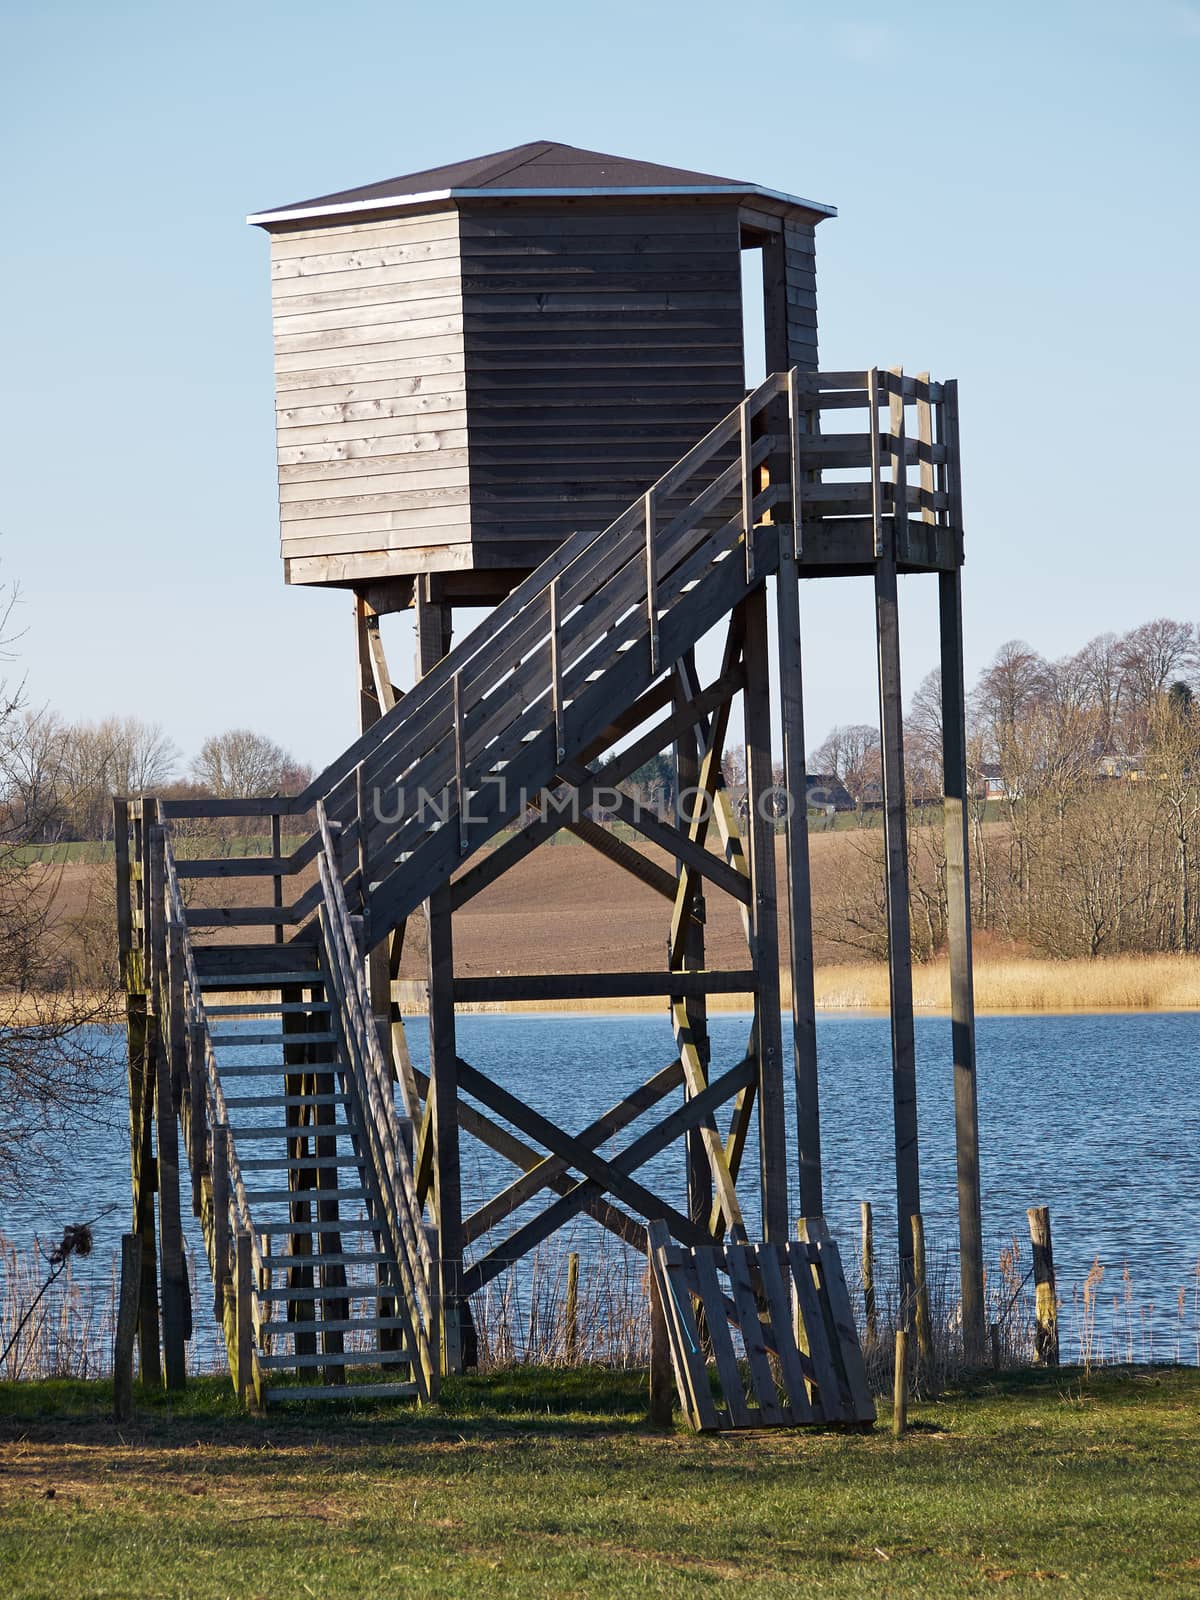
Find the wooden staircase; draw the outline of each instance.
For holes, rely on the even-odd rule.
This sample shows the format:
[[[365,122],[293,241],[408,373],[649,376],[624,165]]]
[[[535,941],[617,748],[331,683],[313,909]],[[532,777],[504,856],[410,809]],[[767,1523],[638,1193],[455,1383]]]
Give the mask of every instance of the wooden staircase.
[[[169,1188],[177,1181],[179,1124],[237,1387],[261,1400],[385,1393],[435,1398],[440,1364],[437,1241],[426,1227],[411,1146],[425,1087],[405,1059],[398,1062],[399,1111],[369,992],[366,955],[435,893],[451,911],[539,836],[534,828],[485,855],[482,849],[556,789],[573,788],[582,814],[594,799],[598,757],[672,698],[668,671],[784,563],[871,568],[886,532],[901,571],[944,565],[959,537],[944,418],[950,388],[894,374],[812,374],[774,374],[606,529],[573,535],[299,796],[266,800],[117,801],[118,917],[122,966],[130,1004],[130,1077],[136,1225],[153,1248],[153,1188],[162,1196],[162,1338],[169,1373],[181,1365],[188,1309]],[[240,817],[270,825],[266,854],[199,854],[184,846]],[[672,849],[747,905],[751,893],[743,862],[726,838],[727,860],[712,857],[699,836]],[[823,407],[868,407],[867,433],[822,435]],[[604,766],[604,782],[615,785],[646,757],[636,743]],[[741,684],[736,653],[712,692],[731,695]],[[259,889],[252,903],[222,891],[238,878]],[[918,439],[904,437],[905,409],[916,406]],[[285,822],[303,837],[284,853]]]

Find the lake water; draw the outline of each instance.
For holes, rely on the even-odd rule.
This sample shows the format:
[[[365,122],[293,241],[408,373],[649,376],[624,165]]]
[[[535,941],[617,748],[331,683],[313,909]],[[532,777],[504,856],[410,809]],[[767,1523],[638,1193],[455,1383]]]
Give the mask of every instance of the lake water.
[[[1027,1206],[1050,1205],[1069,1356],[1077,1322],[1070,1312],[1094,1259],[1104,1267],[1098,1327],[1115,1355],[1113,1295],[1122,1298],[1118,1326],[1133,1326],[1134,1356],[1197,1361],[1197,1272],[1200,1238],[1200,1014],[983,1017],[977,1029],[985,1236],[990,1270],[1013,1235],[1021,1242],[1020,1273],[1028,1267]],[[674,1057],[669,1024],[658,1017],[466,1016],[459,1019],[459,1053],[568,1130],[577,1130]],[[875,1206],[876,1248],[882,1262],[895,1240],[888,1022],[885,1017],[823,1016],[818,1025],[827,1217],[849,1263],[853,1259],[863,1198]],[[109,1033],[113,1060],[113,1115],[106,1125],[88,1129],[69,1159],[61,1187],[49,1197],[0,1204],[0,1233],[19,1244],[56,1238],[63,1225],[117,1204],[120,1209],[96,1224],[96,1253],[76,1274],[86,1293],[110,1292],[112,1253],[127,1222],[129,1187],[122,1037]],[[956,1218],[950,1028],[945,1019],[924,1018],[917,1025],[922,1193],[927,1235],[934,1247],[954,1241]],[[510,1179],[513,1169],[464,1136],[464,1210]],[[714,1074],[741,1059],[749,1026],[747,1017],[717,1016],[711,1023]],[[215,1328],[207,1314],[207,1267],[185,1199],[190,1242],[198,1258],[197,1338],[200,1352],[215,1350]],[[672,1149],[642,1170],[646,1183],[677,1204],[683,1191],[679,1151]],[[414,1059],[424,1061],[423,1023],[409,1030]],[[585,1249],[589,1223],[572,1231],[571,1246]],[[754,1203],[749,1183],[745,1192],[748,1227],[755,1231]]]

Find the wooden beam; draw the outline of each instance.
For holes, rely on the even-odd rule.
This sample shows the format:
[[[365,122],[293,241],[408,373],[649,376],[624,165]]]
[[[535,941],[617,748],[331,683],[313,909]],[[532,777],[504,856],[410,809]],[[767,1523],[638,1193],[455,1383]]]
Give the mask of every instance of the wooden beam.
[[[544,974],[462,978],[454,979],[454,1001],[459,1004],[512,1001],[596,999],[656,996],[702,996],[713,993],[749,994],[755,992],[759,978],[754,968],[730,971],[621,972],[610,973]]]
[[[790,541],[782,540],[776,587],[784,790],[786,801],[785,826],[786,913],[789,936],[792,1038],[801,1216],[819,1216],[824,1212],[820,1132],[811,889],[807,811],[807,790],[799,588],[795,558]]]
[[[469,1245],[555,1180],[570,1171],[570,1163],[561,1156],[550,1155],[530,1166],[504,1190],[483,1204],[464,1224],[464,1243]],[[578,1134],[579,1140],[594,1149],[621,1131],[683,1082],[685,1073],[678,1059],[593,1121]]]
[[[448,880],[434,888],[426,904],[430,1089],[433,1148],[433,1214],[438,1233],[440,1281],[438,1299],[442,1322],[439,1343],[444,1374],[460,1373],[464,1361],[462,1315],[462,1222],[458,1100],[458,1059],[456,1054],[451,889]],[[417,587],[416,623],[419,676],[423,677],[434,669],[447,651],[449,622],[446,608],[431,599],[432,587],[428,579]]]
[[[961,581],[958,571],[939,577],[945,847],[949,950],[961,1288],[965,1353],[970,1363],[982,1362],[985,1353],[986,1327],[970,899],[968,788],[966,750]]]
[[[877,554],[875,573],[876,630],[882,751],[885,866],[889,964],[895,1153],[901,1293],[900,1315],[903,1328],[912,1329],[914,1276],[911,1216],[921,1211],[920,1197],[914,1020],[913,1016],[907,827],[897,577],[895,553],[895,519],[882,515],[883,462],[877,450],[873,474]],[[870,415],[874,437],[878,438],[878,374],[870,373]],[[903,416],[892,418],[891,434],[903,433]],[[894,486],[901,490],[902,466]],[[891,405],[903,411],[902,401],[894,399]]]
[[[744,702],[747,779],[749,857],[753,895],[751,900],[752,956],[760,978],[755,1008],[755,1053],[759,1074],[758,1097],[760,1167],[763,1231],[766,1242],[785,1243],[789,1234],[787,1176],[786,1111],[784,1092],[778,950],[770,696],[766,585],[762,583],[743,601],[744,651],[747,679]]]
[[[620,1176],[634,1171],[686,1133],[712,1111],[736,1094],[754,1074],[754,1065],[748,1058],[716,1079],[704,1092],[652,1127],[607,1163]],[[464,1280],[465,1292],[474,1293],[512,1261],[519,1259],[603,1193],[605,1186],[598,1178],[588,1177],[573,1185],[561,1198],[467,1269]],[[682,1239],[689,1243],[707,1242],[708,1234],[685,1218],[680,1218]]]

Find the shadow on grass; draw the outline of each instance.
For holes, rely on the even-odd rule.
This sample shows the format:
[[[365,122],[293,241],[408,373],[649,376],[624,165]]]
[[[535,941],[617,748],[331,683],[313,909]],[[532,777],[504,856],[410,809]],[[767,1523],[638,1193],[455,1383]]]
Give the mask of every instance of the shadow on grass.
[[[522,1367],[497,1373],[446,1380],[439,1405],[422,1409],[407,1401],[322,1402],[314,1385],[314,1400],[275,1406],[266,1416],[251,1415],[236,1403],[228,1378],[195,1378],[181,1394],[136,1388],[134,1419],[118,1427],[113,1421],[111,1381],[54,1380],[0,1384],[0,1440],[24,1437],[59,1443],[150,1442],[167,1447],[193,1440],[239,1448],[377,1444],[389,1448],[408,1443],[479,1443],[537,1437],[662,1436],[648,1420],[645,1372],[594,1368],[565,1369]],[[1066,1368],[978,1374],[945,1393],[939,1402],[920,1404],[909,1428],[916,1433],[942,1433],[954,1411],[998,1414],[1072,1402],[1138,1406],[1180,1390],[1194,1397],[1200,1380],[1195,1370],[1163,1366],[1093,1370]],[[885,1431],[889,1415],[886,1400],[879,1402],[879,1432]]]

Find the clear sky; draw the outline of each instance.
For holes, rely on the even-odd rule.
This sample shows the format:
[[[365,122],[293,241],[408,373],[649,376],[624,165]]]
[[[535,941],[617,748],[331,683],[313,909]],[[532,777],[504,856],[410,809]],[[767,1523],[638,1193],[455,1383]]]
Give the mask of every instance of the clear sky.
[[[817,230],[823,366],[899,365],[961,380],[968,548],[965,576],[969,672],[1015,635],[1054,655],[1162,613],[1200,619],[1200,542],[1196,487],[1199,5],[1181,0],[875,4],[630,0],[324,4],[213,0],[203,5],[8,0],[0,7],[3,164],[1,559],[24,591],[19,652],[32,697],[77,718],[127,712],[163,722],[188,754],[208,732],[239,723],[271,732],[303,759],[323,763],[343,745],[355,719],[349,601],[336,593],[285,589],[277,552],[267,238],[243,223],[246,212],[541,138],[743,178],[838,205],[841,215]],[[835,721],[866,720],[875,710],[869,591],[856,581],[806,589],[809,742]],[[907,691],[934,662],[931,579],[903,584]]]

